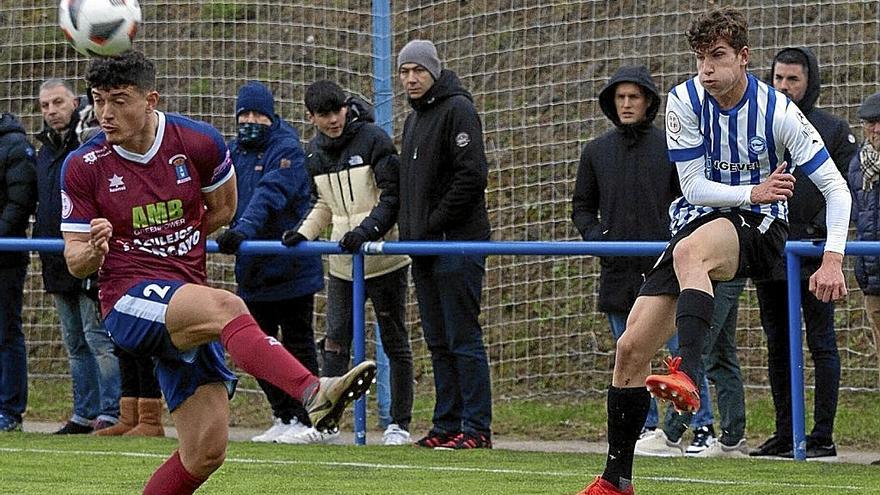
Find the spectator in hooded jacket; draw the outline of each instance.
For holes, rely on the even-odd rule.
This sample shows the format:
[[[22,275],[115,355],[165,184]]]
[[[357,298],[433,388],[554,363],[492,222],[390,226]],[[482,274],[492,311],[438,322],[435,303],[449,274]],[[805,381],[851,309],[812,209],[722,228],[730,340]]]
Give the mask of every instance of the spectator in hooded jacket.
[[[306,115],[318,132],[308,145],[306,167],[312,179],[313,207],[297,230],[285,233],[284,244],[289,245],[316,238],[332,224],[330,238],[348,253],[358,252],[365,241],[397,240],[399,158],[390,137],[375,124],[372,106],[360,98],[346,96],[336,82],[321,80],[310,85],[305,92]],[[370,256],[365,259],[366,296],[371,300],[380,329],[381,340],[390,364],[391,420],[382,437],[385,445],[410,445],[410,426],[413,397],[413,360],[405,318],[408,266],[411,262],[407,256]],[[351,255],[330,256],[327,298],[327,333],[322,342],[323,376],[340,376],[349,369],[353,327],[352,316],[352,276]],[[281,437],[279,443],[311,443],[326,440],[312,433],[298,437]]]
[[[806,453],[808,458],[836,456],[836,448],[833,439],[833,429],[837,406],[841,367],[834,328],[834,302],[821,302],[809,289],[809,278],[821,264],[821,258],[804,258],[801,272],[801,303],[806,329],[806,338],[815,371],[814,427],[807,438]],[[767,338],[768,372],[776,416],[775,433],[750,454],[754,456],[792,456],[792,442],[787,281],[784,262],[767,277],[755,280],[762,325]],[[775,89],[785,94],[799,109],[820,135],[834,163],[843,176],[847,178],[847,166],[857,150],[856,140],[845,120],[817,107],[821,81],[818,62],[810,48],[784,48],[776,54],[771,68],[770,79]],[[790,240],[822,240],[826,235],[825,201],[820,191],[798,167],[794,173],[796,179],[793,196],[788,199]]]
[[[488,166],[484,149],[481,121],[470,95],[454,72],[443,69],[434,44],[426,40],[412,40],[398,54],[398,75],[412,110],[404,124],[401,153],[399,226],[401,240],[460,241],[486,241],[491,237],[485,195],[488,179]],[[413,256],[412,271],[424,335],[431,355],[436,393],[432,430],[416,444],[422,447],[458,449],[491,448],[491,425],[492,403],[489,367],[479,319],[482,286],[485,270],[485,255]]]
[[[99,317],[96,298],[91,297],[83,282],[94,283],[95,276],[84,281],[71,276],[62,253],[40,252],[44,289],[52,295],[60,321],[63,339],[68,353],[73,391],[73,415],[56,434],[84,434],[110,427],[117,423],[120,411],[120,370],[113,344]],[[79,100],[69,82],[58,79],[48,79],[41,86],[38,98],[45,125],[36,138],[43,144],[37,155],[37,176],[38,202],[33,237],[61,239],[60,223],[62,206],[60,186],[62,164],[69,153],[79,147],[81,142],[77,129],[80,123]]]
[[[310,187],[298,134],[294,128],[275,113],[273,95],[262,83],[251,81],[240,87],[236,103],[235,114],[238,130],[237,137],[229,144],[230,156],[235,166],[238,196],[237,209],[230,228],[217,238],[220,252],[234,254],[244,240],[276,240],[302,220],[310,205]],[[237,255],[235,269],[239,295],[245,302],[261,329],[272,338],[279,336],[281,344],[313,374],[319,373],[312,325],[315,293],[323,287],[323,269],[320,256],[293,257],[281,255]],[[303,432],[312,426],[305,408],[301,403],[266,381],[258,380],[266,395],[274,415],[273,424],[268,430],[252,439],[257,442],[271,442],[291,431]]]
[[[0,433],[21,430],[22,415],[26,408],[28,388],[27,377],[27,358],[22,324],[23,292],[29,257],[26,251],[0,253]],[[34,149],[28,142],[25,130],[16,117],[8,113],[1,113],[0,118],[0,237],[25,237],[30,215],[34,212],[37,199]]]
[[[864,136],[864,142],[849,165],[849,184],[853,197],[853,218],[857,231],[857,241],[880,241],[880,188],[877,183],[880,178],[880,91],[865,99],[858,111],[858,116],[862,123]],[[880,364],[880,256],[857,256],[855,263],[855,271],[856,279],[864,294],[866,313],[872,326],[875,347],[878,351],[878,364]]]

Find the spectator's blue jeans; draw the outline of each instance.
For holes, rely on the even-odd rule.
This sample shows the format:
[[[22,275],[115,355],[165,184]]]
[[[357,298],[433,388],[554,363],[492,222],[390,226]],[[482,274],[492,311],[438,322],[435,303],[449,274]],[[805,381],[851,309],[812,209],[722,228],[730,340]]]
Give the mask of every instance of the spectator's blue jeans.
[[[23,289],[27,266],[7,268],[0,268],[0,412],[20,422],[26,407],[28,390],[27,385],[27,358],[22,323]]]
[[[120,378],[118,359],[114,352],[114,345],[99,317],[96,302],[83,293],[53,293],[53,297],[61,324],[62,336],[68,353],[73,389],[73,415],[70,421],[87,426],[94,419],[116,422],[119,414]]]
[[[460,432],[490,434],[492,407],[490,373],[479,320],[482,285],[485,271],[485,256],[479,255],[461,256],[430,256],[413,258],[412,273],[417,296],[423,331],[432,361],[436,394],[432,428],[435,432],[454,433]]]
[[[703,350],[704,374],[715,384],[719,411],[722,441],[729,446],[735,445],[744,436],[745,422],[745,408],[744,389],[738,360],[735,334],[737,324],[739,295],[744,289],[745,279],[735,279],[731,281],[717,284],[714,291],[715,306],[710,331]],[[670,439],[675,441],[684,433],[691,418],[689,413],[666,418],[664,429]]]
[[[708,381],[704,375],[700,388],[701,406],[697,413],[692,420],[692,427],[697,428],[713,424],[714,419],[713,417],[711,400],[709,394]],[[609,313],[607,314],[612,334],[616,342],[625,330],[627,315],[622,313]],[[659,413],[656,400],[652,397],[648,414],[644,427],[647,428],[656,428],[659,424]],[[678,355],[678,339],[677,334],[671,337],[666,346],[669,351],[672,355]],[[672,407],[668,407],[664,422],[669,425],[674,421],[677,414]]]

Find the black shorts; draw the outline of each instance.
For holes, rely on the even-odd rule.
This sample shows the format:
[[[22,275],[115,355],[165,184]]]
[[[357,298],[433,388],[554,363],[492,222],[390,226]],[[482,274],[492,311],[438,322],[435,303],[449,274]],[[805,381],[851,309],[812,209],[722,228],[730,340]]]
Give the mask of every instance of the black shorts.
[[[673,251],[676,244],[682,239],[688,236],[701,226],[719,218],[726,218],[733,224],[739,238],[739,263],[735,277],[756,277],[770,273],[784,262],[783,253],[789,230],[786,222],[776,219],[766,226],[766,216],[746,211],[739,210],[734,212],[713,212],[689,223],[673,237],[653,268],[649,271],[639,292],[639,296],[666,295],[679,295],[680,287],[673,266]]]

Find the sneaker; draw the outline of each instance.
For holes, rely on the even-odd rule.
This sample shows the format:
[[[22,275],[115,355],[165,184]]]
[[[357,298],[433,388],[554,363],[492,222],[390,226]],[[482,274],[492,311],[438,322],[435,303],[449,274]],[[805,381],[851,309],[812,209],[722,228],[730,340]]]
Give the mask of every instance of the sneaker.
[[[678,370],[681,362],[680,356],[674,358],[670,356],[666,358],[665,363],[668,369],[668,375],[651,375],[647,377],[645,384],[649,392],[658,399],[670,401],[677,412],[696,412],[700,407],[700,400],[699,391],[690,377],[686,374]]]
[[[72,421],[68,421],[63,427],[53,433],[57,435],[80,434],[88,434],[93,431],[93,427],[90,425],[83,425],[76,423]]]
[[[836,457],[837,455],[836,447],[833,441],[829,440],[815,439],[815,440],[811,437],[807,437],[806,448],[806,457],[809,458]]]
[[[576,495],[634,495],[634,489],[631,484],[624,492],[620,490],[612,484],[599,476],[593,482],[582,491]]]
[[[748,457],[749,453],[745,437],[732,446],[725,445],[722,440],[715,440],[709,447],[695,455],[697,457],[742,458]]]
[[[661,457],[680,457],[685,455],[685,449],[681,444],[681,438],[676,442],[671,442],[663,430],[659,428],[647,434],[636,442],[634,453],[637,455]]]
[[[263,443],[273,443],[280,436],[291,430],[301,431],[308,428],[298,420],[299,419],[294,417],[286,424],[281,418],[275,417],[272,426],[263,433],[250,438],[252,442]]]
[[[92,422],[92,431],[95,432],[114,426],[116,423],[103,419],[97,419]]]
[[[710,424],[695,429],[692,441],[686,449],[685,454],[689,456],[694,456],[706,450],[714,443],[717,443],[713,426]]]
[[[393,423],[388,425],[383,435],[383,441],[384,445],[389,446],[407,445],[411,443],[411,436],[409,432]]]
[[[749,452],[749,456],[792,456],[792,450],[793,442],[790,437],[782,437],[774,434],[763,443],[755,449]]]
[[[431,430],[427,435],[415,442],[415,446],[432,449],[448,442],[458,435],[457,433],[442,433]]]
[[[880,459],[879,459],[872,462],[871,461],[871,465],[880,466]]]
[[[486,449],[491,449],[492,445],[490,437],[486,434],[478,433],[474,434],[463,432],[457,435],[448,441],[433,448],[436,450],[456,450],[475,449],[479,448]]]
[[[374,381],[376,373],[376,366],[374,362],[367,360],[357,365],[344,375],[337,377],[321,377],[317,389],[305,403],[313,427],[318,430],[334,432],[338,431],[338,424],[347,405],[363,395]]]
[[[0,432],[6,432],[21,431],[22,427],[21,422],[6,414],[0,413]]]
[[[318,430],[313,427],[306,427],[303,429],[291,429],[275,439],[275,443],[286,444],[296,444],[300,445],[307,444],[320,444],[329,443],[340,435],[338,429],[334,431],[324,431]],[[300,426],[303,426],[300,422]]]

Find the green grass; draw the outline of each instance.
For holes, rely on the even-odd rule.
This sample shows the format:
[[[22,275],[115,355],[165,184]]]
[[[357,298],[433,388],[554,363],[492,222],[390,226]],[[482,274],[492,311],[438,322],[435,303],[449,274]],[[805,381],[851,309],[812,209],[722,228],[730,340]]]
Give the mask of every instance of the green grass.
[[[226,463],[198,493],[208,494],[375,494],[379,495],[562,494],[576,493],[600,471],[604,459],[598,455],[539,453],[503,451],[439,452],[406,447],[287,446],[239,443],[230,444]],[[137,439],[84,436],[57,437],[30,433],[13,433],[0,435],[0,465],[2,469],[2,492],[25,495],[68,494],[138,494],[151,473],[176,447],[171,439]],[[880,494],[880,470],[870,466],[758,460],[636,459],[636,485],[639,494],[690,494],[694,493],[768,495]]]

